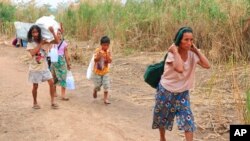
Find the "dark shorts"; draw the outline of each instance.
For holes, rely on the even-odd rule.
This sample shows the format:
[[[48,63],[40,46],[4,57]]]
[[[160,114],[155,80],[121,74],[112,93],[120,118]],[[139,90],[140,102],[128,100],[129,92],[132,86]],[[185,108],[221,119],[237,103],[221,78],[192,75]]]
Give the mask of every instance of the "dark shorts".
[[[160,128],[164,128],[170,131],[172,130],[175,116],[176,116],[177,125],[179,130],[189,131],[191,132],[195,131],[196,128],[194,124],[194,118],[191,110],[190,105],[189,91],[185,91],[180,93],[174,93],[170,92],[164,88],[160,83],[159,86],[157,90],[155,108],[154,106],[153,123],[152,127],[153,129]]]

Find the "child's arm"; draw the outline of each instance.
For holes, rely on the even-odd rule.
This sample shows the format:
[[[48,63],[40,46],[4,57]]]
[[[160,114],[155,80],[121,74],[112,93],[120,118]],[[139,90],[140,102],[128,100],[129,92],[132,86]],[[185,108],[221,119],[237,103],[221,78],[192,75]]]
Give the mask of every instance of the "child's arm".
[[[107,63],[107,64],[112,62],[112,57],[110,52],[108,50],[106,58],[105,63]]]
[[[32,56],[35,56],[38,52],[39,54],[40,49],[41,49],[43,44],[44,44],[45,41],[43,41],[37,45],[38,46],[33,49],[30,49],[28,50]]]
[[[102,56],[102,54],[100,50],[97,50],[94,56],[94,61],[97,62],[99,61]]]

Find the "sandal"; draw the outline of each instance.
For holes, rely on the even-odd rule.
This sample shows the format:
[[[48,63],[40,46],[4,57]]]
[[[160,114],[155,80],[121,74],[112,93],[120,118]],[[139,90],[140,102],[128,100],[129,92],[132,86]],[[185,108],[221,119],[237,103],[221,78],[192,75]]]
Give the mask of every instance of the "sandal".
[[[93,98],[97,98],[97,92],[94,92],[93,94]]]
[[[38,104],[34,104],[32,108],[35,109],[41,109],[41,108]]]
[[[58,109],[59,107],[59,105],[55,103],[53,103],[52,105],[51,103],[51,108],[54,109]]]
[[[64,101],[69,101],[69,98],[64,97],[62,98],[60,99]]]
[[[107,104],[112,104],[107,100],[103,102],[105,103],[103,104],[109,105]]]

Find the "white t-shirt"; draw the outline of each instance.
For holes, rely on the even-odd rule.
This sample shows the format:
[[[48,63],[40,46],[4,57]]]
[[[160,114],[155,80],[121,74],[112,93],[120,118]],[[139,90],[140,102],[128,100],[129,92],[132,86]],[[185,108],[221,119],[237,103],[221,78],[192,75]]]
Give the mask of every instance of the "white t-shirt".
[[[32,61],[30,63],[29,67],[29,71],[43,71],[48,69],[48,66],[46,60],[46,51],[44,49],[40,49],[40,50],[37,54],[32,57]],[[27,45],[27,49],[26,47],[27,50],[31,50],[37,47],[38,45],[37,43],[33,42],[30,43],[30,41]]]

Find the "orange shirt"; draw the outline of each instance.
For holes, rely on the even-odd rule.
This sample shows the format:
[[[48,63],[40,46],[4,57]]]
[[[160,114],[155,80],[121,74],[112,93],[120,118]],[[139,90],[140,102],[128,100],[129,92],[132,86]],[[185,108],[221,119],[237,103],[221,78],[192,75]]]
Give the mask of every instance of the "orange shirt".
[[[99,56],[97,56],[100,51],[101,53],[101,57],[99,61],[97,62],[95,62],[94,67],[94,73],[98,75],[102,75],[102,76],[109,72],[109,63],[105,63],[105,59],[106,61],[108,57],[109,58],[112,59],[110,53],[108,49],[106,52],[100,49],[102,48],[100,47],[95,50],[94,59],[95,59]]]

